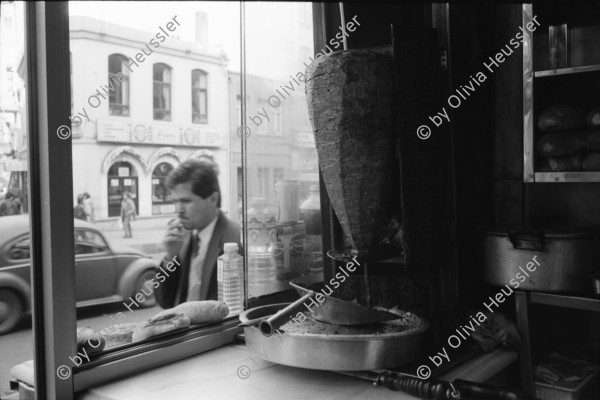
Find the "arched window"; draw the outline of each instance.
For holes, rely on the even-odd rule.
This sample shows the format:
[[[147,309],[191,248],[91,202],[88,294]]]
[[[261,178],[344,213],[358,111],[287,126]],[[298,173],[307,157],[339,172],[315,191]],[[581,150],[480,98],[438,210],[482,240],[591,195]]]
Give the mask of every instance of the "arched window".
[[[170,191],[165,184],[166,178],[173,169],[174,167],[169,163],[164,162],[157,165],[152,172],[152,192],[153,214],[162,214],[175,212]]]
[[[107,175],[108,187],[108,216],[111,217],[120,216],[121,212],[121,202],[125,192],[130,192],[131,194],[137,210],[139,210],[138,198],[138,179],[136,169],[129,162],[123,161],[118,161],[111,165]]]
[[[109,111],[110,115],[123,116],[129,116],[129,84],[128,69],[126,66],[127,58],[120,54],[111,54],[108,59],[109,75],[108,79],[109,97]]]
[[[197,69],[192,71],[192,123],[207,123],[207,73],[201,70]]]
[[[154,119],[157,120],[171,121],[171,67],[162,63],[153,64],[153,107]]]

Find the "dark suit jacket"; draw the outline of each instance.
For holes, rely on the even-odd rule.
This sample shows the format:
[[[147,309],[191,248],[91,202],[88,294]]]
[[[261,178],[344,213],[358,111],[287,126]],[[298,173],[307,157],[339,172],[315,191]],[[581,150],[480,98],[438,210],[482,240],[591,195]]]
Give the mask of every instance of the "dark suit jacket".
[[[223,254],[224,243],[231,242],[239,243],[239,253],[244,254],[240,242],[240,225],[231,221],[220,211],[207,251],[203,267],[201,280],[200,295],[200,300],[217,299],[217,257]],[[192,244],[192,231],[186,231],[180,252],[175,259],[181,265],[173,264],[170,269],[176,268],[172,273],[165,267],[171,260],[165,260],[159,265],[165,272],[157,272],[163,275],[170,275],[154,291],[158,303],[166,310],[186,301],[191,260]]]

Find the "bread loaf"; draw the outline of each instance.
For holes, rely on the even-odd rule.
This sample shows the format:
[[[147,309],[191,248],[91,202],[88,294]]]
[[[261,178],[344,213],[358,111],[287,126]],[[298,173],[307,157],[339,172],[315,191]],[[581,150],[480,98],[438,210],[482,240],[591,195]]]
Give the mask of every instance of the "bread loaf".
[[[161,317],[161,316],[171,312],[182,313],[190,319],[190,324],[199,324],[219,321],[226,317],[229,313],[229,310],[227,306],[224,302],[212,300],[207,300],[205,301],[192,301],[183,303],[171,309],[162,311],[154,316],[157,317]]]
[[[131,343],[134,330],[137,327],[138,323],[124,323],[110,326],[104,329],[100,332],[105,339],[108,347],[113,347],[124,344]]]
[[[583,167],[583,154],[577,154],[566,157],[556,158],[551,158],[548,160],[551,170],[555,172],[581,171]]]
[[[538,154],[544,157],[560,157],[578,153],[587,148],[589,133],[581,131],[568,131],[564,132],[555,132],[544,135],[538,140],[537,147]]]
[[[593,128],[600,127],[600,107],[598,107],[594,109],[587,115],[586,122],[588,126]]]
[[[585,126],[585,116],[582,110],[577,107],[568,105],[563,105],[546,109],[541,115],[538,120],[538,127],[543,132],[551,132],[555,131],[579,129]]]
[[[162,313],[138,324],[135,329],[132,336],[132,341],[137,342],[148,338],[157,335],[183,328],[186,328],[190,326],[190,321],[188,317],[181,313],[171,312],[167,313]]]

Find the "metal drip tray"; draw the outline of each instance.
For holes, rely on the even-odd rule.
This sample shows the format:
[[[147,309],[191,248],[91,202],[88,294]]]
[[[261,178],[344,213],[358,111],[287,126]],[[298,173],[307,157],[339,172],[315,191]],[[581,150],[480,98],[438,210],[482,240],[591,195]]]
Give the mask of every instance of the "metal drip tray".
[[[410,363],[421,355],[423,336],[429,325],[427,321],[414,315],[408,315],[397,320],[356,327],[331,325],[314,320],[310,313],[306,313],[306,319],[302,321],[290,321],[280,328],[283,334],[278,333],[266,338],[257,327],[245,327],[244,331],[247,349],[265,360],[289,366],[322,370],[355,371],[397,367]],[[244,322],[251,319],[268,317],[289,304],[275,304],[251,309],[240,315],[240,320]]]

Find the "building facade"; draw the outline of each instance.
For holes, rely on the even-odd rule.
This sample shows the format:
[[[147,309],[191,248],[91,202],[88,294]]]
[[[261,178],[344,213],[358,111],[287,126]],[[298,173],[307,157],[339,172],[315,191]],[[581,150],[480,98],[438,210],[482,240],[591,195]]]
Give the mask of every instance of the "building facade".
[[[163,184],[166,175],[182,161],[193,158],[201,158],[214,162],[219,172],[223,211],[229,214],[229,155],[230,137],[229,130],[227,56],[221,51],[209,48],[201,43],[184,42],[177,38],[177,16],[168,16],[156,32],[144,32],[86,17],[72,17],[70,21],[71,38],[72,108],[73,164],[74,194],[89,192],[92,198],[97,221],[114,221],[120,214],[120,204],[123,193],[131,192],[140,218],[148,220],[145,226],[164,225],[164,218],[171,218],[176,210]]]

